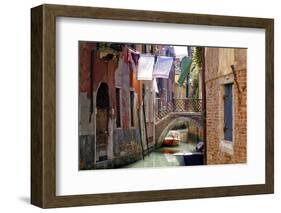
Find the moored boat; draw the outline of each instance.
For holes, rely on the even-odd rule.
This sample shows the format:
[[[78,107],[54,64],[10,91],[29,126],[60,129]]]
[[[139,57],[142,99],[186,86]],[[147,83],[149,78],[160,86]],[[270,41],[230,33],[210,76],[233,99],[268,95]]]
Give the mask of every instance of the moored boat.
[[[163,144],[161,145],[168,146],[175,146],[179,145],[180,141],[180,133],[177,131],[172,130],[170,131],[169,131],[165,138],[164,137]]]

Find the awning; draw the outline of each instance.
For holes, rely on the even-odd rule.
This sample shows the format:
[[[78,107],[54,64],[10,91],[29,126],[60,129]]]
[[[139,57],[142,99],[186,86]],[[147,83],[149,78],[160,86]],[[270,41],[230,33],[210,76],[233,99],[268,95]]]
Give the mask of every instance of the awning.
[[[182,86],[190,70],[191,65],[192,63],[192,59],[188,57],[185,56],[185,58],[184,56],[181,62],[181,72],[180,76],[178,80],[179,85]]]
[[[153,72],[153,77],[156,78],[163,78],[167,79],[169,78],[169,74],[171,70],[173,62],[173,57],[159,56],[158,55],[157,59]]]
[[[151,80],[154,78],[152,78],[154,62],[154,56],[142,55],[141,55],[138,62],[138,72],[137,79],[140,80]]]

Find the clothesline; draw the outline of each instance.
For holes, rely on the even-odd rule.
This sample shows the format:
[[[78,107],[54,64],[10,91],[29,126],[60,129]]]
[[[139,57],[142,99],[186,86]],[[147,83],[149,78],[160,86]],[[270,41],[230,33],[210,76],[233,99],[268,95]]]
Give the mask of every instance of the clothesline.
[[[137,73],[138,71],[137,79],[140,80],[153,80],[153,78],[163,78],[168,79],[169,77],[170,71],[171,71],[174,59],[173,57],[161,56],[157,56],[155,62],[155,56],[151,55],[143,54],[141,54],[139,60],[138,59]]]
[[[137,79],[140,80],[144,80],[153,81],[153,86],[156,92],[158,92],[158,90],[156,80],[157,78],[161,78],[168,79],[174,62],[174,57],[166,56],[162,56],[154,54],[142,54],[137,51],[130,49],[132,48],[127,48],[127,58],[131,65],[133,71],[137,73]],[[181,69],[185,70],[181,74],[178,82],[182,87],[182,84],[186,76],[189,71],[192,60],[188,57],[184,57],[183,64],[181,64]]]

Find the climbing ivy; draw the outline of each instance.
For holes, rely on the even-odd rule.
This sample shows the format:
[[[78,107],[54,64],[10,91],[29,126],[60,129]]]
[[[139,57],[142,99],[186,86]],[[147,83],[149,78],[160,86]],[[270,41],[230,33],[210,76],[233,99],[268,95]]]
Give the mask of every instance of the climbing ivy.
[[[199,77],[202,66],[202,47],[195,47],[193,48],[192,57],[192,66],[191,70],[190,75],[191,82],[190,82],[192,86],[192,91],[193,91],[191,95],[192,98],[197,99],[199,98]]]
[[[120,55],[120,51],[122,51],[122,49],[121,45],[112,43],[98,43],[98,50],[100,55],[99,56],[105,60],[115,59],[118,63]]]
[[[195,47],[195,50],[193,56],[193,62],[195,63],[195,67],[196,65],[200,70],[202,67],[202,49],[204,48],[200,47]]]

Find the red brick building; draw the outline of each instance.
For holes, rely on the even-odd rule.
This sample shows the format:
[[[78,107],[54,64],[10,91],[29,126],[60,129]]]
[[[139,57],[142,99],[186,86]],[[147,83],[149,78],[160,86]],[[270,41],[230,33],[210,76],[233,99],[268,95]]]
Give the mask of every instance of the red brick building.
[[[207,164],[246,163],[247,159],[247,49],[233,48],[205,48],[205,76],[206,98],[206,126]]]

